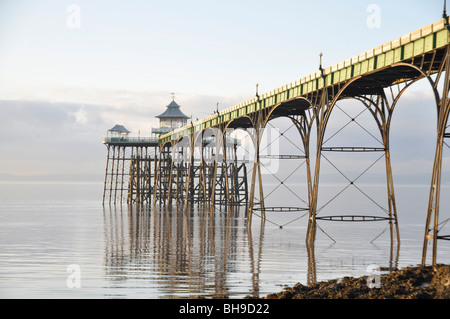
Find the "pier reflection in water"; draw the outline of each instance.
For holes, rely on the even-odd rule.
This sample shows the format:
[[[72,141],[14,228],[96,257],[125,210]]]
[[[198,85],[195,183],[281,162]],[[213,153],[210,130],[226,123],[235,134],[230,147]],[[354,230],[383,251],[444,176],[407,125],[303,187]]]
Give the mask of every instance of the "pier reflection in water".
[[[119,208],[105,209],[105,260],[108,278],[116,282],[127,281],[126,286],[130,288],[130,281],[136,281],[136,285],[148,285],[154,288],[157,297],[172,297],[201,296],[226,297],[230,294],[228,284],[228,276],[238,277],[232,280],[234,284],[245,283],[249,280],[257,281],[258,277],[246,272],[247,265],[242,265],[250,259],[241,257],[246,253],[253,253],[254,247],[251,234],[245,231],[245,220],[237,215],[216,214],[211,218],[208,213],[198,212],[185,213],[164,211],[152,211],[145,207]],[[258,287],[258,283],[253,282],[253,287]],[[242,294],[249,293],[243,290]]]
[[[234,214],[216,213],[212,216],[207,212],[198,211],[184,212],[157,210],[151,210],[147,207],[116,207],[104,208],[105,260],[105,278],[111,288],[118,288],[117,293],[126,294],[124,290],[142,289],[142,297],[159,298],[201,297],[216,298],[225,298],[260,297],[281,290],[284,285],[292,285],[299,282],[305,285],[315,283],[318,279],[316,261],[319,261],[320,275],[319,280],[337,278],[341,275],[365,275],[367,265],[377,263],[384,267],[395,267],[398,256],[396,249],[391,249],[388,244],[379,247],[367,242],[367,238],[359,243],[353,243],[350,247],[332,243],[328,240],[319,241],[313,246],[306,246],[304,238],[306,224],[304,222],[290,225],[282,229],[272,223],[261,220],[254,222],[252,228],[247,228],[243,212]]]

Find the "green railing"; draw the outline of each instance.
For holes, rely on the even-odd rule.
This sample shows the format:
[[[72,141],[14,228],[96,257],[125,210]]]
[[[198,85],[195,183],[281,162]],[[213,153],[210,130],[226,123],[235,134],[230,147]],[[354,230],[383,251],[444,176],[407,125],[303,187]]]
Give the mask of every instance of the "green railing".
[[[122,143],[126,144],[137,143],[135,144],[143,143],[147,143],[158,144],[158,138],[146,137],[107,137],[103,138],[103,144],[116,143]]]

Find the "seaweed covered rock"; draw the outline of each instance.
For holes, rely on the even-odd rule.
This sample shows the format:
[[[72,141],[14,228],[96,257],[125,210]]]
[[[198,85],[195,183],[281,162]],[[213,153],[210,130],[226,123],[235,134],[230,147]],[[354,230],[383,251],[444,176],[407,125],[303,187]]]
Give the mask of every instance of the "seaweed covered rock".
[[[435,290],[436,292],[436,296],[434,297],[441,299],[449,299],[450,297],[450,266],[446,265],[446,266],[442,265],[444,266],[437,267],[435,271],[435,273],[430,283],[430,288]]]
[[[432,299],[443,299],[450,298],[450,266],[444,265],[439,265],[435,267],[409,267],[391,272],[381,276],[381,284],[379,288],[370,288],[368,284],[368,279],[366,276],[358,278],[346,277],[339,280],[332,280],[325,282],[321,282],[308,286],[304,286],[300,283],[292,287],[285,288],[282,292],[268,295],[266,299]]]

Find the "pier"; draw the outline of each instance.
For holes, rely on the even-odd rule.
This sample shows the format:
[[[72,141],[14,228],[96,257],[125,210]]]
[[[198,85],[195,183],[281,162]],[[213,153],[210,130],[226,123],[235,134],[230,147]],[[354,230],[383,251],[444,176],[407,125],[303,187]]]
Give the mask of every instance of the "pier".
[[[266,211],[306,211],[308,215],[306,241],[312,244],[315,240],[319,221],[350,222],[386,222],[392,245],[398,245],[400,240],[389,144],[391,122],[396,106],[404,93],[416,82],[425,80],[433,94],[438,117],[436,123],[437,141],[431,141],[436,144],[427,212],[424,212],[424,240],[421,264],[426,264],[429,243],[431,243],[431,263],[436,266],[438,240],[448,240],[450,235],[443,234],[445,221],[440,219],[439,202],[441,194],[441,175],[444,140],[450,136],[448,129],[450,77],[450,28],[446,14],[440,20],[329,67],[322,67],[322,53],[317,71],[261,95],[256,85],[256,95],[249,99],[198,121],[187,123],[187,117],[179,113],[179,107],[174,100],[167,106],[167,111],[160,116],[161,126],[151,138],[130,138],[126,129],[120,126],[112,128],[103,142],[108,150],[103,201],[111,203],[121,202],[158,205],[169,208],[185,209],[196,204],[207,208],[212,215],[216,208],[231,214],[236,207],[245,207],[247,225],[251,225],[253,216],[257,213],[264,219]],[[380,215],[342,214],[324,216],[318,206],[321,167],[324,161],[334,165],[330,155],[338,152],[352,157],[364,153],[379,154],[374,161],[384,163],[387,206]],[[298,131],[298,139],[294,142],[303,149],[307,179],[302,181],[308,190],[307,207],[264,206],[264,183],[261,172],[261,141],[270,121],[279,118],[288,118]],[[351,140],[345,145],[328,145],[326,137],[327,127],[339,103],[350,100],[358,102],[364,110],[370,113],[378,131],[375,137],[379,145],[351,145]],[[237,130],[243,130],[250,136],[254,150],[253,162],[248,163],[239,159],[235,154],[240,141],[231,134]],[[348,187],[357,187],[358,178],[352,179],[340,172],[348,182]],[[267,154],[268,158],[287,159],[287,154]],[[349,121],[359,121],[356,116]],[[312,135],[316,143],[311,145]],[[251,175],[247,182],[247,173]]]

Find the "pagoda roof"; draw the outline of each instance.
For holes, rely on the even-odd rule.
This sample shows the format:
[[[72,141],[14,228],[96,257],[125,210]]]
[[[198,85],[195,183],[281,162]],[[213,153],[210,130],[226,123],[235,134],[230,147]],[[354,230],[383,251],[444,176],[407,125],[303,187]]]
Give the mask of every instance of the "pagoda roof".
[[[173,100],[168,106],[167,104],[167,109],[161,114],[155,117],[158,118],[191,118],[187,116],[180,110],[180,106]]]
[[[112,128],[107,131],[115,132],[128,133],[130,133],[130,131],[126,129],[123,125],[119,125],[117,124]]]

